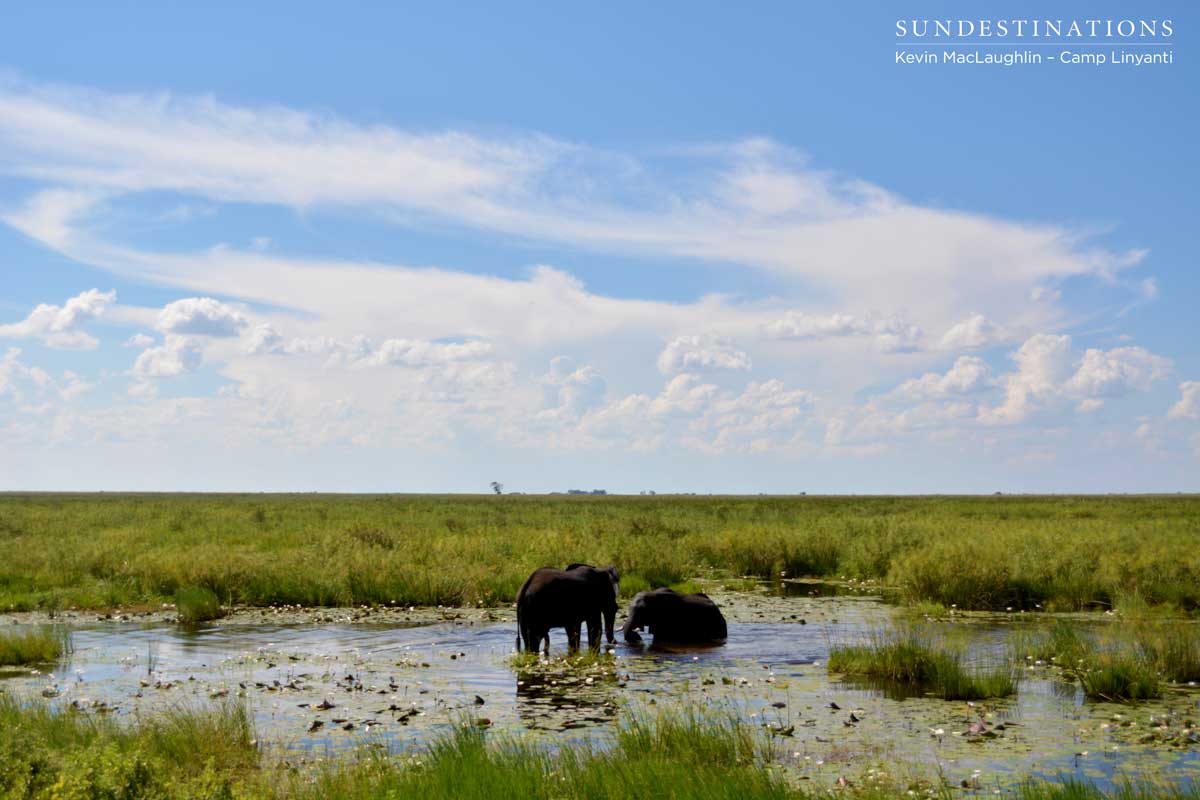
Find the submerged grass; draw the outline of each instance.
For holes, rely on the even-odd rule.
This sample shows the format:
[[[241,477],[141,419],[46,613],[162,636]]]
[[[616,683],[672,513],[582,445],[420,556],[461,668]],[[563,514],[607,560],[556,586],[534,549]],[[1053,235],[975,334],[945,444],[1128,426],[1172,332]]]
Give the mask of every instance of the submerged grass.
[[[1098,497],[703,497],[192,495],[5,495],[0,496],[0,611],[167,603],[181,587],[205,586],[227,604],[357,605],[362,603],[440,605],[509,603],[532,568],[578,561],[619,567],[623,593],[677,584],[714,571],[737,586],[739,577],[777,580],[780,575],[876,579],[901,588],[904,598],[959,609],[1088,609],[1134,604],[1200,610],[1200,498],[1194,496]]]
[[[869,641],[860,644],[836,646],[830,649],[827,665],[829,672],[872,678],[903,685],[946,699],[965,700],[1005,697],[1016,693],[1016,679],[1012,670],[1007,664],[972,668],[965,664],[962,650],[937,639],[930,633],[913,626],[875,632]]]
[[[1200,680],[1200,625],[1190,620],[1165,618],[1153,615],[1115,623],[1115,629],[1096,636],[1085,635],[1075,623],[1060,619],[1050,626],[1016,633],[1010,640],[1010,650],[1014,661],[1030,664],[1046,663],[1061,667],[1070,675],[1078,678],[1087,696],[1092,699],[1125,702],[1161,697],[1164,683],[1189,683]]]
[[[65,628],[52,626],[12,626],[0,631],[0,666],[17,666],[53,662],[71,653],[71,641],[69,632]]]

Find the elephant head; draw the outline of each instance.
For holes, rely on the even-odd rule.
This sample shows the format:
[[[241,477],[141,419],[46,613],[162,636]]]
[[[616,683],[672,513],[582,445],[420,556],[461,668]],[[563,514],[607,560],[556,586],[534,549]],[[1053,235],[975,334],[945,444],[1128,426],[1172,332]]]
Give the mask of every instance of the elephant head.
[[[634,599],[631,605],[627,620],[622,630],[622,635],[626,642],[633,644],[641,643],[642,638],[637,631],[643,628],[653,629],[653,613],[646,599],[648,592],[641,592]]]
[[[578,563],[572,563],[567,566],[566,571],[587,571],[590,580],[594,581],[599,588],[602,598],[601,607],[605,636],[608,643],[612,645],[615,641],[614,631],[615,618],[618,608],[617,600],[619,596],[619,575],[615,565],[602,569],[590,565]]]

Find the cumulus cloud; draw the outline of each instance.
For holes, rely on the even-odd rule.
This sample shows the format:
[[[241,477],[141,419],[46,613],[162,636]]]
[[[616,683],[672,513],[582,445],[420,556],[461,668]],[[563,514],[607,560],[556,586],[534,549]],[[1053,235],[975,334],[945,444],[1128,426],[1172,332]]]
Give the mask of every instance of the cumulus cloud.
[[[659,356],[657,363],[660,371],[667,374],[714,370],[749,370],[752,362],[747,354],[735,348],[732,343],[725,339],[711,334],[705,335],[681,336],[669,342]]]
[[[705,448],[717,452],[742,450],[763,451],[796,447],[803,439],[815,398],[808,390],[789,388],[782,380],[774,379],[761,382],[752,382],[738,395],[716,400],[702,419],[692,426],[692,431],[706,435]]]
[[[27,365],[20,360],[21,350],[17,348],[8,348],[0,359],[0,397],[7,397],[17,402],[24,402],[32,395],[40,395],[53,385],[53,381],[48,373],[38,367]]]
[[[919,348],[923,333],[919,326],[899,318],[870,319],[842,313],[825,315],[794,311],[790,311],[784,316],[766,323],[765,329],[768,336],[775,339],[819,341],[829,339],[848,337],[871,337],[882,352],[908,352]]]
[[[371,354],[360,359],[358,363],[376,365],[429,366],[461,361],[477,360],[490,356],[493,351],[492,344],[480,341],[473,341],[446,344],[426,341],[405,339],[387,339]]]
[[[122,346],[128,348],[144,348],[148,347],[154,343],[154,338],[146,334],[138,333],[131,336],[124,342]]]
[[[1181,399],[1168,410],[1168,418],[1172,420],[1200,420],[1200,381],[1184,381],[1179,384]]]
[[[973,314],[947,330],[941,339],[940,345],[943,350],[977,349],[995,344],[1003,340],[1005,335],[1001,328],[989,320],[981,314]]]
[[[1067,382],[1064,388],[1068,394],[1092,398],[1117,397],[1133,391],[1146,391],[1152,382],[1167,377],[1170,373],[1172,365],[1170,360],[1153,354],[1140,347],[1124,347],[1106,351],[1092,348],[1087,350],[1076,372]]]
[[[162,378],[175,377],[192,372],[199,368],[202,361],[202,348],[197,340],[184,336],[168,335],[162,345],[144,350],[136,359],[131,373],[138,378]]]
[[[917,399],[944,398],[975,393],[989,389],[995,385],[990,366],[980,358],[972,356],[960,356],[945,374],[927,373],[918,378],[905,381],[894,391],[897,395]]]
[[[249,324],[247,318],[235,308],[209,297],[181,299],[168,304],[160,312],[157,323],[157,329],[168,335],[218,337],[235,337]]]
[[[982,421],[998,424],[1018,422],[1024,419],[1042,402],[1056,394],[1061,383],[1070,374],[1071,356],[1071,339],[1068,335],[1036,334],[1028,339],[1011,357],[1017,366],[1016,372],[1006,374],[1002,379],[1005,392],[1004,401],[998,406],[980,411]]]
[[[102,292],[97,289],[90,289],[68,300],[61,306],[41,303],[22,321],[0,326],[0,338],[34,338],[53,348],[83,350],[96,349],[99,341],[81,328],[84,324],[101,316],[116,299],[116,291]]]
[[[1167,377],[1172,369],[1170,360],[1151,353],[1140,347],[1127,347],[1104,350],[1089,348],[1078,362],[1072,357],[1070,336],[1065,335],[1039,334],[1030,338],[1012,356],[1018,369],[1001,377],[1006,397],[998,406],[981,410],[980,420],[990,423],[1012,423],[1022,421],[1035,411],[1052,404],[1056,400],[1073,398],[1081,401],[1076,407],[1082,411],[1094,411],[1101,407],[1103,400],[1149,389],[1153,382]]]
[[[552,415],[561,414],[577,417],[589,410],[600,406],[604,399],[607,387],[603,378],[594,367],[587,365],[577,368],[574,361],[569,357],[560,355],[552,359],[549,372],[542,377],[541,384],[543,396],[544,413]]]

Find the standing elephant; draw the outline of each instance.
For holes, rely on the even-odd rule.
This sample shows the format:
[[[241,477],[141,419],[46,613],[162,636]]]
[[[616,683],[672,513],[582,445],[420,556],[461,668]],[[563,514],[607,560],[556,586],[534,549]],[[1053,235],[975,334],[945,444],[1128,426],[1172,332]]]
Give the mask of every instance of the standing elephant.
[[[717,605],[705,593],[681,594],[668,587],[638,593],[632,602],[628,618],[622,630],[623,636],[627,642],[634,644],[640,643],[642,638],[637,631],[647,627],[657,642],[700,643],[710,643],[727,639],[727,624]]]
[[[570,651],[579,650],[582,624],[587,626],[589,647],[597,651],[600,646],[600,624],[603,617],[605,637],[611,645],[614,641],[614,626],[619,590],[619,579],[615,567],[600,569],[586,564],[571,564],[565,570],[549,567],[536,569],[521,587],[517,596],[518,650],[524,649],[535,653],[544,638],[545,652],[549,654],[549,629],[557,627],[565,628]]]

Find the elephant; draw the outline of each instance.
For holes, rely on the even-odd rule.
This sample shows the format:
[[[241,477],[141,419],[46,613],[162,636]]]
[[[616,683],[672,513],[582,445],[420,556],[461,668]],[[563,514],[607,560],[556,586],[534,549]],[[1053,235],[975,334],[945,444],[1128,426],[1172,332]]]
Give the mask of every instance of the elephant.
[[[640,592],[633,600],[627,620],[622,630],[625,641],[632,644],[639,644],[643,639],[636,631],[647,627],[657,642],[696,643],[714,643],[727,639],[727,624],[717,605],[705,593],[681,594],[669,588],[660,588],[650,591]]]
[[[580,645],[581,625],[586,624],[590,649],[598,650],[600,646],[600,622],[603,617],[605,635],[609,644],[614,643],[614,626],[619,590],[619,577],[615,566],[601,569],[585,564],[572,563],[564,571],[549,566],[536,569],[523,584],[517,595],[517,651],[524,650],[535,653],[544,638],[545,652],[549,655],[549,629],[560,626],[566,630],[569,651],[577,651]]]

